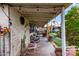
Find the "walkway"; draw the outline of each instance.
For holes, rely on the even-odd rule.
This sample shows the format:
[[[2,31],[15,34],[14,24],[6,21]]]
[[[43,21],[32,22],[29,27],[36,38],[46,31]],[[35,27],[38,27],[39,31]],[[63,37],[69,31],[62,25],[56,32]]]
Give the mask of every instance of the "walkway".
[[[47,38],[43,37],[41,37],[40,40],[41,41],[37,44],[38,48],[36,48],[36,49],[32,51],[31,49],[30,53],[31,52],[30,54],[27,50],[26,52],[26,56],[52,56],[50,55],[54,56],[55,55],[54,52],[55,48],[51,45],[51,43],[47,41]]]

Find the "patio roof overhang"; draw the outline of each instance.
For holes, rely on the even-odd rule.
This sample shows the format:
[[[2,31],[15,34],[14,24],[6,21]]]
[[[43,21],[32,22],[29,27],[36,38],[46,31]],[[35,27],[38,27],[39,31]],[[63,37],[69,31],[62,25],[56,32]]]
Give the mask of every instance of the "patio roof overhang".
[[[14,8],[25,17],[28,19],[31,24],[36,24],[38,26],[44,26],[48,21],[49,20],[53,19],[55,17],[59,14],[61,13],[62,7],[68,8],[67,7],[71,4],[65,3],[14,3],[12,4],[8,4],[13,8]]]

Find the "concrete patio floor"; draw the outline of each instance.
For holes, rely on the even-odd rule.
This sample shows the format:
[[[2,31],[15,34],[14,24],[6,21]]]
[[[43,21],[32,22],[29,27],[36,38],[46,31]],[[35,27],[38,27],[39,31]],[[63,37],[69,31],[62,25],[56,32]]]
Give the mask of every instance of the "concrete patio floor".
[[[55,52],[54,54],[55,49],[50,42],[49,43],[46,37],[42,37],[41,36],[40,41],[41,42],[37,43],[37,48],[33,50],[27,51],[29,50],[26,50],[25,55],[28,56],[55,56]]]

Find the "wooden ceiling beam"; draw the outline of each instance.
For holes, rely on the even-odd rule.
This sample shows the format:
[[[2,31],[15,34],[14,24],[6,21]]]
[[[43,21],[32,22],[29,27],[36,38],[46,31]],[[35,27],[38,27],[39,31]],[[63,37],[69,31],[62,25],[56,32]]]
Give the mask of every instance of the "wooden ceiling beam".
[[[36,21],[30,21],[30,24],[35,24],[37,26],[43,26],[48,22],[46,21],[41,21],[43,22],[39,21],[40,22]]]
[[[15,8],[21,12],[25,13],[30,12],[37,12],[40,13],[38,12],[50,13],[55,13],[60,10],[61,10],[61,7],[57,8],[26,8],[20,7],[22,8]]]
[[[66,4],[68,3],[20,3],[16,4],[18,3],[12,3],[14,4],[10,3],[8,4],[12,7],[23,7],[28,8],[32,8],[36,7],[45,8],[50,7],[48,8],[57,7],[62,7]]]

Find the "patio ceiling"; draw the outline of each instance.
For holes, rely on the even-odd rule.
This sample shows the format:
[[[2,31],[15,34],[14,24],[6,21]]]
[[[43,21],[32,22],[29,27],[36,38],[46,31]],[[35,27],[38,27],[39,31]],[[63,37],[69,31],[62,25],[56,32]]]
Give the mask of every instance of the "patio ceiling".
[[[52,19],[60,13],[61,13],[61,11],[62,7],[66,7],[70,5],[71,4],[61,3],[18,3],[20,4],[16,3],[14,4],[10,4],[12,8],[16,8],[18,11],[19,12],[30,21],[30,23],[36,24],[37,26],[41,26],[45,25],[48,21],[49,20],[51,20]]]

